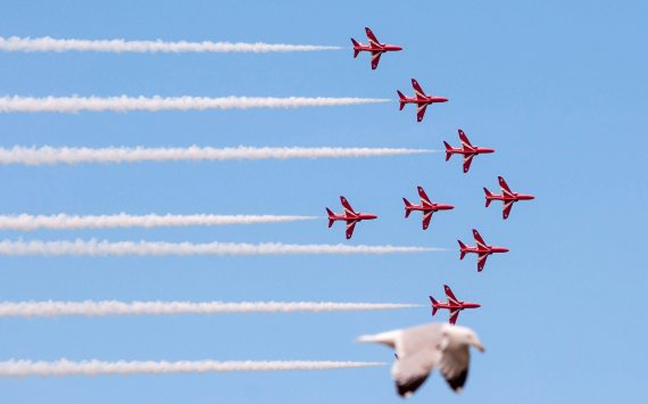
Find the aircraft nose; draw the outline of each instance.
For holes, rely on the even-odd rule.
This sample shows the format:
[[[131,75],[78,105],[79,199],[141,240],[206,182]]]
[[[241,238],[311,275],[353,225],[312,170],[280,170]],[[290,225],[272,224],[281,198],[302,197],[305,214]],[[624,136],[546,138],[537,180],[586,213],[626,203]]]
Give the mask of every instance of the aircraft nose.
[[[400,46],[395,46],[394,49],[396,51],[400,51],[404,49]]]
[[[509,250],[508,248],[502,248],[502,252],[506,253],[510,251]]]
[[[440,97],[439,100],[439,102],[448,102],[449,100],[448,98]]]

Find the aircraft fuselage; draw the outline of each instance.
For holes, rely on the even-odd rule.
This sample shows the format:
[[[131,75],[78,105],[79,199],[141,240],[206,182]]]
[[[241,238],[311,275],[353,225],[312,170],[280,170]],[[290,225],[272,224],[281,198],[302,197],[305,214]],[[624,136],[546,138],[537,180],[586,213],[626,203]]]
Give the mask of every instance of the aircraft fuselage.
[[[485,154],[492,153],[496,150],[495,149],[489,148],[481,148],[477,147],[472,150],[464,149],[460,148],[454,149],[455,148],[446,150],[446,153],[454,154],[471,155]]]
[[[414,205],[406,206],[405,209],[411,211],[420,211],[425,212],[432,211],[434,212],[444,210],[450,210],[454,209],[454,206],[445,204],[421,205],[423,204],[419,205]]]
[[[358,213],[357,215],[337,215],[329,216],[330,221],[331,220],[338,221],[342,220],[343,221],[353,221],[372,220],[377,219],[378,216],[373,214]]]
[[[418,105],[423,104],[427,105],[435,103],[444,103],[450,100],[444,97],[438,96],[429,96],[424,98],[412,97],[405,97],[400,100],[401,103],[406,104],[416,104]]]
[[[535,199],[535,196],[530,194],[513,193],[513,195],[499,194],[493,194],[486,197],[486,199],[493,200],[510,201],[514,201],[531,200]]]
[[[376,52],[383,52],[400,51],[404,48],[396,45],[386,44],[382,45],[379,47],[370,45],[361,44],[353,47],[353,49],[357,51]]]
[[[482,248],[478,246],[467,246],[469,247],[459,249],[462,253],[485,254],[489,255],[495,253],[505,253],[510,252],[508,248],[496,246],[488,246],[488,248]]]
[[[480,304],[471,302],[460,302],[460,304],[456,304],[449,302],[440,302],[433,304],[433,307],[439,309],[458,310],[469,309],[480,308],[481,306]]]

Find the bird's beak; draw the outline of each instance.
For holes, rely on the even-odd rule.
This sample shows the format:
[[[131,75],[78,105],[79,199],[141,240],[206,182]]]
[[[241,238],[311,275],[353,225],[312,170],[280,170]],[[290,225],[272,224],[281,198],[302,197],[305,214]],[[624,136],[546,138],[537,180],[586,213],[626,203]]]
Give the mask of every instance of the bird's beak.
[[[485,352],[485,347],[478,341],[474,343],[473,342],[473,346],[481,352]]]

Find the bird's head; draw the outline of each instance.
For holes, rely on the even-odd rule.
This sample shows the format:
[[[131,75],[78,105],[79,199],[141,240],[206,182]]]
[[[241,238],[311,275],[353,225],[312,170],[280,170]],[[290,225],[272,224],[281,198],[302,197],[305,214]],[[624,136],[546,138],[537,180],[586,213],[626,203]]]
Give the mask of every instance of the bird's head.
[[[481,352],[485,352],[485,348],[480,341],[477,335],[474,331],[469,328],[461,326],[455,326],[448,330],[448,334],[451,336],[454,343],[468,346],[472,345]]]

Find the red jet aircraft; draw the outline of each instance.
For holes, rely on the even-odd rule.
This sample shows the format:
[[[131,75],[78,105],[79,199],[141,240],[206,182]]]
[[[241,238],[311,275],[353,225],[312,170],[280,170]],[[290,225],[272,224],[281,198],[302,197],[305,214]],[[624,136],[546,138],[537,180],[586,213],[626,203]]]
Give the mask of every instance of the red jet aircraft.
[[[422,122],[427,106],[434,103],[443,103],[448,101],[448,99],[440,96],[433,96],[425,94],[421,87],[415,79],[411,79],[415,95],[412,97],[408,97],[399,91],[398,92],[400,104],[400,110],[402,110],[406,104],[412,103],[417,105],[417,122]]]
[[[449,321],[451,324],[455,324],[458,318],[460,312],[465,309],[472,309],[481,307],[481,305],[477,303],[467,302],[462,301],[457,299],[452,291],[448,285],[444,285],[444,290],[446,295],[448,299],[447,303],[437,301],[431,296],[429,296],[431,302],[432,308],[432,316],[434,316],[438,309],[449,309]]]
[[[505,253],[509,251],[509,248],[487,245],[483,239],[480,235],[477,230],[473,229],[473,235],[476,242],[476,246],[467,246],[460,240],[458,240],[460,248],[460,259],[462,260],[467,253],[473,253],[478,255],[478,263],[477,267],[478,273],[482,271],[485,265],[488,256],[494,253]]]
[[[518,201],[525,200],[531,200],[535,199],[535,196],[528,194],[524,194],[520,193],[512,192],[505,181],[502,176],[498,176],[499,185],[500,185],[502,193],[500,194],[495,194],[491,193],[488,189],[484,187],[486,203],[485,205],[487,208],[492,200],[499,200],[503,201],[503,220],[507,219],[512,209],[513,204]]]
[[[377,218],[377,215],[358,212],[355,212],[343,195],[340,199],[345,213],[339,215],[333,212],[328,208],[326,208],[329,220],[328,225],[329,229],[335,221],[342,220],[346,222],[346,238],[347,240],[351,238],[353,234],[356,223],[357,223],[363,220],[372,220]]]
[[[358,54],[363,51],[371,52],[371,67],[374,71],[378,66],[380,58],[383,53],[394,51],[401,51],[402,47],[395,45],[380,43],[369,27],[365,27],[366,34],[368,39],[368,44],[366,45],[362,44],[351,38],[353,44],[354,54],[354,58],[357,58]]]
[[[427,229],[431,220],[433,213],[440,210],[450,210],[455,208],[451,205],[441,204],[431,202],[429,198],[421,186],[417,187],[421,203],[420,205],[415,205],[411,203],[405,198],[403,199],[405,206],[405,218],[409,218],[408,217],[412,211],[421,211],[423,214],[423,220],[422,224],[423,230]]]
[[[450,159],[453,154],[460,154],[464,155],[463,173],[468,173],[473,157],[479,154],[488,153],[493,153],[495,150],[491,148],[484,148],[477,146],[473,146],[463,131],[459,128],[458,132],[462,147],[458,148],[454,148],[448,143],[444,141],[446,152],[446,162]]]

